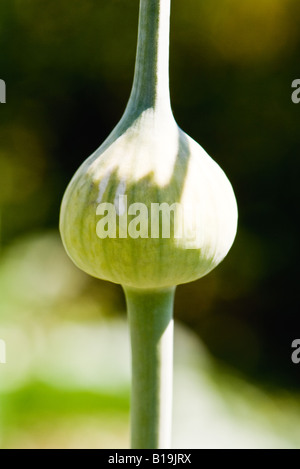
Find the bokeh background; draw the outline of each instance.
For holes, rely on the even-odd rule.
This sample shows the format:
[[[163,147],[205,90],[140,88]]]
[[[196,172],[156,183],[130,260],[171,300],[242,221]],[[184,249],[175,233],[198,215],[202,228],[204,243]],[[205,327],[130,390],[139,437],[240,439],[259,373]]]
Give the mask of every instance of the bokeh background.
[[[100,145],[121,117],[131,89],[137,37],[138,0],[0,0],[0,77],[7,83],[7,104],[0,105],[0,198],[1,220],[0,283],[0,339],[7,341],[7,365],[0,365],[0,447],[5,448],[127,448],[129,443],[130,355],[124,299],[121,287],[90,278],[75,268],[64,253],[58,233],[59,206],[66,185],[81,162]],[[174,428],[173,445],[178,448],[251,447],[300,448],[300,366],[291,362],[291,342],[300,337],[299,292],[299,136],[300,106],[291,102],[291,82],[299,77],[300,27],[300,4],[298,0],[172,0],[170,85],[174,114],[178,124],[207,150],[226,172],[235,190],[239,208],[239,231],[234,245],[225,261],[207,277],[191,284],[178,287],[176,301]]]

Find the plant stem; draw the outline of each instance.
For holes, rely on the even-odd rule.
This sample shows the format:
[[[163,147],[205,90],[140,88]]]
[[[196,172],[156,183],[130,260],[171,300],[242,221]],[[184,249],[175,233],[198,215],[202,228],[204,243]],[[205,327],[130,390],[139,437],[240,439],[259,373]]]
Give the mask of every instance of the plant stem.
[[[154,291],[125,288],[131,336],[132,358],[131,434],[133,449],[154,449],[170,447],[172,403],[173,334],[173,309],[175,288]],[[169,83],[169,48],[170,8],[171,0],[140,0],[139,28],[137,52],[133,87],[125,114],[135,116],[147,109],[151,108],[157,112],[168,114],[172,114],[170,102]]]
[[[171,111],[169,87],[169,45],[170,23],[170,10],[171,0],[140,0],[140,4],[138,42],[134,78],[132,90],[128,105],[128,111],[140,109],[144,110],[149,108],[158,109],[167,112]]]
[[[132,360],[131,426],[131,443],[133,449],[163,449],[170,448],[171,432],[172,398],[173,343],[173,311],[175,288],[153,291],[132,289],[124,287],[126,297],[131,338]]]

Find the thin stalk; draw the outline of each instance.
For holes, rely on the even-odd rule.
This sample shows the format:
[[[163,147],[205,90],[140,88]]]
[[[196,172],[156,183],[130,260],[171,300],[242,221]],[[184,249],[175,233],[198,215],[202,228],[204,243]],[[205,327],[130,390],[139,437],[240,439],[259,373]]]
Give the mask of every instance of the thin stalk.
[[[171,112],[169,85],[169,47],[170,25],[170,12],[171,0],[140,0],[139,26],[138,33],[138,41],[133,86],[127,108],[128,111],[140,109],[144,110],[150,108],[166,112]]]
[[[152,291],[138,290],[124,287],[126,298],[131,340],[132,360],[131,423],[131,445],[133,449],[163,449],[170,448],[171,434],[172,399],[173,349],[173,311],[175,288]]]
[[[131,337],[132,359],[131,432],[132,448],[139,449],[161,449],[170,447],[171,431],[172,399],[173,339],[173,309],[175,288],[152,291],[134,289],[124,288],[126,297]],[[138,43],[134,79],[132,90],[125,115],[138,115],[146,109],[153,109],[154,113],[172,114],[170,102],[169,83],[169,50],[170,10],[171,0],[140,0]]]

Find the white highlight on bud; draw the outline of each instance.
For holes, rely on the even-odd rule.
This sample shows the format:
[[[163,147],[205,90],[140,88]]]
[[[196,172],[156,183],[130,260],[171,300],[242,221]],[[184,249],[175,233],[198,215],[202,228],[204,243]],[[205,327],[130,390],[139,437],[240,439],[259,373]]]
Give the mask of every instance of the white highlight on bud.
[[[110,177],[110,173],[109,173],[102,179],[101,180],[99,184],[99,192],[97,200],[97,203],[100,203],[107,187]]]
[[[117,188],[116,194],[115,196],[114,203],[116,210],[117,215],[122,216],[124,213],[127,207],[127,206],[124,201],[124,196],[126,189],[126,182],[125,180],[121,180]]]

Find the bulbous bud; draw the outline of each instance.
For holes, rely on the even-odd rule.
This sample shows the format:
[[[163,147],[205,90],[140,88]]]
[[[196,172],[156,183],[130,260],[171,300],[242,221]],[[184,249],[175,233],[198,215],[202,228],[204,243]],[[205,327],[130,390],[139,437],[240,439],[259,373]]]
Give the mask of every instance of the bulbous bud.
[[[127,113],[101,147],[80,167],[66,190],[61,208],[60,229],[66,251],[77,266],[92,276],[127,286],[154,289],[190,282],[204,276],[220,263],[232,246],[237,226],[237,207],[235,197],[230,183],[222,170],[198,144],[178,127],[174,119],[147,109],[135,117]]]

